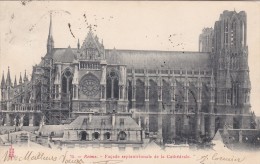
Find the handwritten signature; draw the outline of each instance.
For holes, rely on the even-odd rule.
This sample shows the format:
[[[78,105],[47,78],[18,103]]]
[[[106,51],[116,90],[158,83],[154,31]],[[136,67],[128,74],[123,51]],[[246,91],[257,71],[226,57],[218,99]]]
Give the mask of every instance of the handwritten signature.
[[[69,154],[68,156],[68,152],[65,152],[65,154],[59,156],[51,155],[47,154],[43,152],[39,152],[29,151],[23,156],[14,155],[13,151],[11,148],[8,153],[8,151],[7,150],[4,154],[3,158],[3,162],[16,161],[16,162],[31,161],[49,161],[58,162],[66,164],[81,164],[85,163],[94,164],[115,164],[123,162],[123,160],[109,160],[91,161],[85,161],[84,159],[78,158],[71,158]]]
[[[197,160],[201,163],[199,164],[204,164],[209,162],[210,160],[213,161],[223,161],[235,163],[234,162],[240,163],[243,162],[246,158],[244,157],[240,158],[242,157],[237,157],[233,155],[227,156],[223,156],[217,153],[214,153],[214,154],[210,156],[211,155],[204,155],[202,156]]]

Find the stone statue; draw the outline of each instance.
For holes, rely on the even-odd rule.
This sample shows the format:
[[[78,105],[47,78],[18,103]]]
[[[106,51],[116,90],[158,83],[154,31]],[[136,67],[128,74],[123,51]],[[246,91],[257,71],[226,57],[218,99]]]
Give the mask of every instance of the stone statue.
[[[23,114],[20,118],[19,122],[19,126],[22,127],[23,126],[23,122],[24,116]]]
[[[13,124],[14,122],[13,126],[16,126],[17,121],[17,117],[14,117]]]
[[[43,115],[40,123],[42,127],[44,124],[45,126],[45,116]]]

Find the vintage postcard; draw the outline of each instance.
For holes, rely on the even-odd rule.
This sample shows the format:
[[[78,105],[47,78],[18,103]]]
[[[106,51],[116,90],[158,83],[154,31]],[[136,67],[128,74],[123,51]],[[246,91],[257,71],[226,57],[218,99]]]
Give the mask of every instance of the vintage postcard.
[[[259,162],[260,146],[260,87],[259,83],[260,79],[260,3],[255,1],[221,2],[191,2],[167,1],[163,2],[131,1],[123,2],[113,1],[0,1],[0,76],[1,80],[0,95],[0,163],[37,163],[90,164],[141,163],[244,164]]]

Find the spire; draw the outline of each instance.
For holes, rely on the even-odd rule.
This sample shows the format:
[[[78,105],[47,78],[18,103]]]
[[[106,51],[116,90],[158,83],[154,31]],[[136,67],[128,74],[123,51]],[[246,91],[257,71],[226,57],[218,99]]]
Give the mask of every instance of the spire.
[[[15,74],[14,86],[15,88],[17,85],[17,83],[16,76]]]
[[[78,38],[77,48],[80,49],[80,43]]]
[[[10,74],[10,70],[8,66],[8,71],[7,75],[6,84],[7,86],[11,86],[11,81]]]
[[[49,37],[52,36],[52,13],[50,11],[50,19],[49,32]]]
[[[25,71],[24,76],[24,80],[23,78],[24,82],[25,82],[29,81],[28,80],[26,73],[26,69]]]
[[[19,84],[22,84],[22,80],[21,71],[20,73]]]
[[[3,71],[1,85],[1,89],[5,88],[5,84],[4,71]]]
[[[52,13],[50,13],[50,20],[49,31],[47,43],[47,54],[51,53],[51,52],[54,47],[54,43],[52,33]]]

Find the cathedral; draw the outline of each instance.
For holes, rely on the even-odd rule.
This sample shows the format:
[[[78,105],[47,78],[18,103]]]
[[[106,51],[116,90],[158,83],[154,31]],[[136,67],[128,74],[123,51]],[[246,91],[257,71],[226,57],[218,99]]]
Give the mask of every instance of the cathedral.
[[[153,137],[166,143],[173,140],[190,139],[199,140],[204,137],[213,138],[217,130],[226,127],[233,129],[254,129],[253,118],[250,103],[250,93],[251,87],[249,75],[247,37],[247,17],[244,11],[237,12],[224,10],[213,28],[204,28],[199,36],[199,52],[178,51],[131,50],[119,49],[106,49],[102,42],[94,33],[91,28],[82,44],[78,43],[76,48],[69,47],[65,48],[55,48],[52,27],[51,17],[47,42],[47,52],[39,64],[33,66],[32,76],[29,80],[26,73],[17,80],[12,81],[10,77],[10,69],[8,68],[7,77],[3,75],[1,83],[1,103],[0,126],[18,126],[16,127],[51,125],[68,125],[63,137],[69,140],[69,135],[71,136],[75,127],[82,130],[87,128],[90,120],[100,120],[90,125],[101,131],[105,124],[111,124],[108,128],[112,128],[117,125],[121,128],[124,124],[126,129],[132,129],[140,142],[140,136]],[[88,140],[88,134],[81,132],[81,140]],[[131,133],[123,132],[120,137],[127,137]],[[95,132],[92,138],[98,138],[100,133]],[[110,138],[107,134],[105,138]]]

